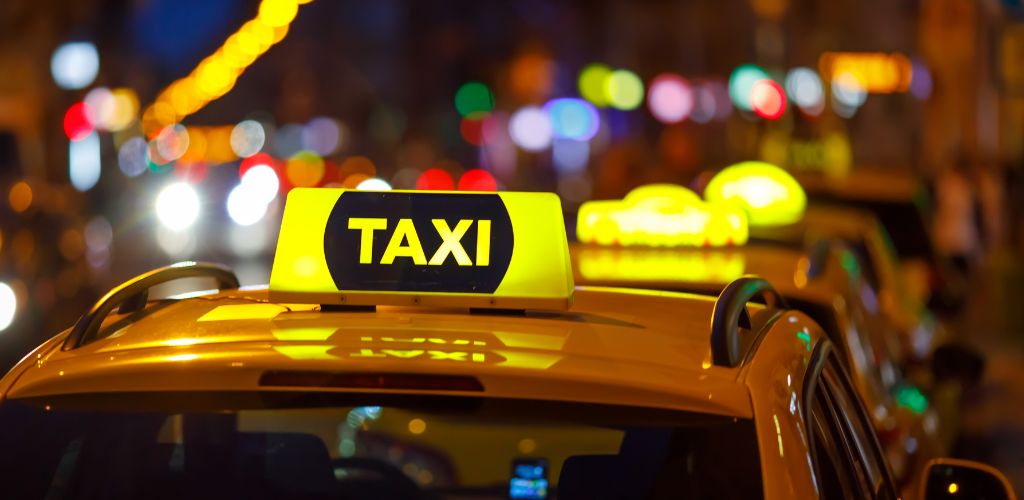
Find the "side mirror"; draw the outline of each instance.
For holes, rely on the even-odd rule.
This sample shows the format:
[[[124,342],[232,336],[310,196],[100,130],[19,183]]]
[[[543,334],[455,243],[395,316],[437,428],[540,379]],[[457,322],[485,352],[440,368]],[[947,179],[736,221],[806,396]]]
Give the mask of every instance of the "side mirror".
[[[917,496],[925,500],[951,499],[970,500],[1016,500],[1016,496],[1007,479],[1000,471],[988,465],[966,460],[944,458],[930,460],[925,469]]]

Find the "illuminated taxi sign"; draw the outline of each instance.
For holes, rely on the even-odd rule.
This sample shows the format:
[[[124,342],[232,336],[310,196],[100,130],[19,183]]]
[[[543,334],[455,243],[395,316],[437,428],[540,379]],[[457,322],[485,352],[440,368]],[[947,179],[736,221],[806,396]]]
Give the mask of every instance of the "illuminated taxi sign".
[[[382,192],[299,188],[289,192],[270,281],[270,300],[284,302],[361,305],[428,305],[461,307],[524,308],[568,308],[573,286],[560,200],[552,193],[476,193],[392,191]]]
[[[736,204],[746,211],[751,226],[769,226],[791,224],[801,219],[806,208],[807,200],[805,192],[796,180],[789,173],[774,165],[765,162],[749,161],[736,164],[724,169],[712,178],[705,189],[705,197],[709,202],[716,203]]]
[[[691,190],[680,186],[667,184],[655,184],[637,187],[620,200],[587,201],[578,209],[577,236],[580,242],[607,245],[674,247],[690,247],[740,245],[747,241],[748,233],[745,214],[738,207],[710,204],[705,202]]]

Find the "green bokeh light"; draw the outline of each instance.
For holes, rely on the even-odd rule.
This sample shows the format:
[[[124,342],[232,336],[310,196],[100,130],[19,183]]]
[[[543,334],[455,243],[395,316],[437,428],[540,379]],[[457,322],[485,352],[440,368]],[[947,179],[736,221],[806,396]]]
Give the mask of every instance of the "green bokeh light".
[[[633,72],[625,69],[620,69],[609,74],[605,81],[605,95],[608,102],[612,107],[622,110],[632,110],[637,108],[642,103],[644,96],[644,85],[640,78]]]
[[[455,105],[460,115],[465,116],[475,113],[482,112],[486,113],[492,111],[494,107],[494,97],[492,92],[485,84],[475,81],[464,83],[457,91],[455,97]]]
[[[603,64],[597,63],[586,66],[581,72],[578,81],[579,92],[582,97],[597,107],[605,107],[609,105],[605,91],[605,83],[608,77],[611,73],[611,68]]]
[[[729,79],[729,94],[731,99],[736,107],[745,111],[752,111],[753,108],[750,101],[750,97],[751,91],[755,83],[760,80],[770,78],[765,70],[758,66],[750,64],[745,64],[736,68],[732,73]]]

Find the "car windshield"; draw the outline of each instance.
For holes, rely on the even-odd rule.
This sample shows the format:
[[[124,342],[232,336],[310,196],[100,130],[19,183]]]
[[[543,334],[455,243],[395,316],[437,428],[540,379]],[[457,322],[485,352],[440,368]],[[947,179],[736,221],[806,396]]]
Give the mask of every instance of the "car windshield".
[[[53,404],[8,400],[0,408],[0,476],[7,498],[196,498],[481,499],[534,498],[587,499],[601,497],[632,498],[758,498],[762,496],[755,430],[751,420],[629,407],[480,398],[332,396],[328,400],[296,396],[289,404],[220,411],[157,411],[128,399],[99,402],[104,411],[94,411],[79,398],[72,407],[50,399]],[[175,398],[167,395],[161,407]]]

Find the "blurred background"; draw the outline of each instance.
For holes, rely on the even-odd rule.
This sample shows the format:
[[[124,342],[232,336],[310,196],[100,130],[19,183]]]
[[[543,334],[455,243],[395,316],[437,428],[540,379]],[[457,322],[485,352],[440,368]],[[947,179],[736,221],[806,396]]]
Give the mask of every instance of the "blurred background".
[[[768,160],[808,179],[854,186],[865,196],[896,190],[922,217],[883,219],[899,248],[923,247],[957,266],[964,309],[945,318],[990,357],[986,383],[969,402],[964,427],[978,436],[967,451],[1024,477],[1024,376],[1021,254],[1024,230],[1024,6],[1020,0],[732,0],[669,1],[551,0],[406,1],[6,0],[0,6],[0,366],[6,369],[38,343],[71,324],[102,292],[146,269],[189,258],[231,264],[245,285],[267,282],[285,193],[294,186],[338,186],[369,189],[545,190],[559,193],[570,216],[584,200],[620,197],[637,185],[655,182],[700,185],[707,172],[744,160]]]

